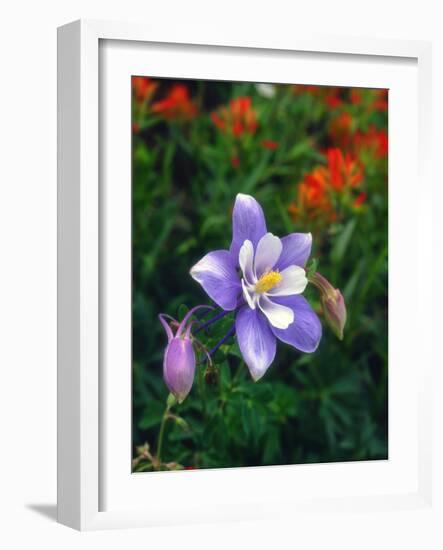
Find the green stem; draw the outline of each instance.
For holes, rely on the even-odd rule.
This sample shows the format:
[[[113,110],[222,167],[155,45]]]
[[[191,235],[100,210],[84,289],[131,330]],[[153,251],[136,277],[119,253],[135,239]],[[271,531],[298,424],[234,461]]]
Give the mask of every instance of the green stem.
[[[161,453],[163,444],[165,428],[167,421],[170,417],[169,413],[171,408],[175,401],[175,399],[171,399],[171,393],[168,397],[166,407],[162,419],[159,432],[157,448],[156,457],[157,467],[160,468],[161,462]]]
[[[316,272],[308,276],[308,281],[314,285],[318,289],[322,295],[334,297],[336,292],[333,286],[329,282],[328,280],[323,277],[320,273]]]
[[[204,363],[197,367],[198,369],[198,385],[200,397],[201,398],[202,406],[203,417],[206,421],[207,417],[207,409],[206,396],[204,384],[203,373],[203,367]]]

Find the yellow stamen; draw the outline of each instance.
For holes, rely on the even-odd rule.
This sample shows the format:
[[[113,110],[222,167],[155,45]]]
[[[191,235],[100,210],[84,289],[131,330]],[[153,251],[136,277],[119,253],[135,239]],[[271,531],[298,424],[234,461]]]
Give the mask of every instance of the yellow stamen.
[[[280,283],[282,279],[282,275],[277,271],[270,271],[263,274],[258,281],[255,286],[254,290],[258,293],[264,293],[270,290]]]

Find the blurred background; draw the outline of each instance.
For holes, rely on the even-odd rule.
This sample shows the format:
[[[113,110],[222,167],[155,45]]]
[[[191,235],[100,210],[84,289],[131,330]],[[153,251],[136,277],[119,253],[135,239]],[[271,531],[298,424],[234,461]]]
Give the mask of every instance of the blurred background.
[[[280,342],[274,362],[262,380],[254,384],[234,342],[221,347],[215,356],[216,371],[209,373],[205,366],[199,367],[194,387],[184,403],[173,408],[173,415],[165,425],[162,459],[177,468],[205,468],[380,459],[388,457],[388,282],[388,90],[205,81],[178,81],[138,76],[132,78],[133,108],[133,435],[134,471],[149,471],[153,464],[144,458],[148,447],[154,453],[168,393],[162,377],[162,359],[167,339],[157,317],[162,311],[180,320],[190,307],[210,302],[202,289],[189,275],[189,270],[207,251],[229,247],[231,239],[231,212],[237,192],[252,194],[263,206],[269,231],[281,236],[294,231],[313,233],[313,255],[318,261],[318,270],[344,293],[349,315],[342,343],[325,326],[321,343],[315,354],[303,354]],[[220,326],[201,337],[205,344],[217,341],[226,326]],[[305,295],[321,317],[316,290],[307,288]]]

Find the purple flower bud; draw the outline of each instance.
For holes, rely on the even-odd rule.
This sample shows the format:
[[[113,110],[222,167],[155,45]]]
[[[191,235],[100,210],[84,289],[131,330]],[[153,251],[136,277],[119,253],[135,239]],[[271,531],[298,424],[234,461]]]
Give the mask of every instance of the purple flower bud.
[[[335,289],[335,297],[322,297],[321,301],[326,321],[337,337],[341,340],[343,340],[343,333],[347,315],[344,299],[341,293],[338,289]]]
[[[176,398],[179,403],[183,401],[191,390],[194,381],[196,360],[194,350],[190,338],[175,337],[170,340],[165,351],[163,365],[163,374],[165,382],[170,391]]]
[[[320,299],[325,319],[327,323],[339,340],[343,340],[343,335],[344,327],[346,323],[347,315],[346,307],[344,299],[339,289],[335,289],[327,279],[318,272],[309,277],[309,281],[315,285],[320,291]]]
[[[193,322],[191,321],[185,329],[186,324],[196,310],[205,307],[209,308],[209,306],[196,306],[187,313],[180,324],[171,317],[165,314],[160,314],[159,318],[168,336],[168,344],[164,353],[163,370],[164,380],[169,390],[175,397],[180,404],[189,393],[192,387],[195,375],[196,359],[190,332]],[[178,326],[176,334],[174,335],[171,328],[166,319],[173,321]]]

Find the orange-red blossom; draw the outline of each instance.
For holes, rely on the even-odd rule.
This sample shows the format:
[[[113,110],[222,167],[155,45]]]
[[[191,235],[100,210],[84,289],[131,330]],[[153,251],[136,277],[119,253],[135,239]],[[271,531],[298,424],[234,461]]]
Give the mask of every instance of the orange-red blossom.
[[[151,108],[153,112],[168,120],[191,120],[197,113],[197,108],[195,104],[189,96],[189,91],[187,87],[181,84],[177,84],[172,87],[165,98],[154,103]]]
[[[384,129],[379,130],[374,126],[370,126],[366,132],[357,131],[353,137],[353,146],[355,151],[360,154],[364,151],[370,152],[376,159],[380,159],[386,157],[388,153],[388,134]]]
[[[351,194],[354,189],[358,189],[363,179],[364,174],[363,169],[359,162],[348,153],[343,154],[342,149],[332,148],[326,151],[327,166],[316,166],[312,171],[306,174],[298,186],[297,200],[289,206],[289,212],[296,218],[305,216],[311,219],[322,218],[331,222],[337,218],[337,213],[335,205],[336,201],[347,195]],[[353,206],[360,208],[366,197],[365,193],[360,193],[357,198],[353,200]]]
[[[360,156],[362,152],[368,152],[376,159],[380,159],[386,157],[388,153],[388,135],[386,129],[377,129],[374,125],[370,125],[366,131],[359,130],[355,130],[355,124],[352,116],[349,112],[344,111],[330,122],[329,129],[329,134],[330,138],[334,144],[356,156]]]
[[[230,134],[238,139],[245,134],[253,134],[256,130],[258,126],[256,113],[252,105],[252,101],[250,97],[245,96],[232,99],[228,106],[223,106],[211,114],[211,118],[216,127],[223,132]]]
[[[159,84],[148,77],[143,77],[137,76],[132,78],[132,85],[133,91],[136,101],[140,103],[145,101],[149,101],[154,94]]]

